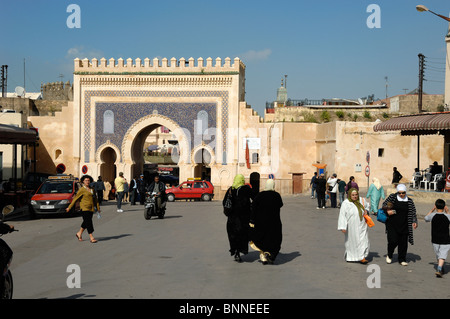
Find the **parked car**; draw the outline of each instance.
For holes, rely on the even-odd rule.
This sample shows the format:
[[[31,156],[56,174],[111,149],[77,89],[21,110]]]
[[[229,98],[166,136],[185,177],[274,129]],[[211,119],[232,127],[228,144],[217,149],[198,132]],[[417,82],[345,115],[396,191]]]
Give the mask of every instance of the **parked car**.
[[[43,182],[31,199],[31,205],[35,214],[53,214],[66,213],[66,209],[73,199],[80,186],[79,182],[73,176],[67,175],[57,175],[55,176],[49,176],[47,180]]]
[[[168,201],[172,202],[179,199],[200,199],[204,201],[209,201],[213,199],[214,193],[214,188],[212,184],[208,181],[195,179],[186,181],[175,187],[171,187],[166,190],[167,197]]]

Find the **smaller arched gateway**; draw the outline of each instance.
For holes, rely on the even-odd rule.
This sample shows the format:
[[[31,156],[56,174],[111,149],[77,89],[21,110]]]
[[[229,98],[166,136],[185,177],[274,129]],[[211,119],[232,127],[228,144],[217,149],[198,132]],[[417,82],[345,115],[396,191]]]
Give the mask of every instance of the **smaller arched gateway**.
[[[102,176],[102,180],[112,182],[117,175],[117,164],[120,163],[120,150],[114,145],[108,143],[104,143],[98,150],[96,156],[96,160],[98,164],[98,168],[97,171],[99,172],[98,176]],[[95,174],[92,178],[96,178]]]
[[[200,178],[203,180],[211,181],[211,168],[215,163],[214,150],[210,146],[205,144],[201,144],[192,150],[191,162],[194,164],[193,177],[196,178]]]

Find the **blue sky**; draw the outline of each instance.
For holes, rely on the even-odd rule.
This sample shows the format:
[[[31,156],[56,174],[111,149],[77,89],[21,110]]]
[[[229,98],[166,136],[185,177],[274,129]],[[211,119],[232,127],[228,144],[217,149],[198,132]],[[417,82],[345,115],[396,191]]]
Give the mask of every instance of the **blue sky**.
[[[241,58],[246,65],[246,101],[262,116],[266,101],[273,101],[282,78],[287,75],[288,97],[294,99],[350,98],[355,99],[373,94],[378,98],[385,98],[385,77],[388,77],[388,96],[403,94],[405,89],[412,90],[418,87],[418,53],[424,53],[429,64],[425,74],[424,92],[431,94],[444,94],[445,38],[448,27],[447,22],[427,12],[419,13],[414,7],[421,3],[435,12],[448,16],[450,12],[450,2],[439,0],[322,0],[272,1],[264,0],[216,1],[212,0],[170,1],[125,1],[2,0],[0,7],[0,18],[3,28],[0,47],[0,64],[8,64],[8,91],[13,91],[16,86],[23,86],[23,61],[26,60],[26,91],[40,91],[41,83],[58,81],[61,73],[64,81],[72,80],[73,58],[126,58],[183,57]],[[68,28],[66,22],[68,15],[67,8],[71,2],[81,7],[81,29]],[[380,8],[381,28],[368,28],[366,21],[373,12],[366,12],[369,4],[377,4]]]

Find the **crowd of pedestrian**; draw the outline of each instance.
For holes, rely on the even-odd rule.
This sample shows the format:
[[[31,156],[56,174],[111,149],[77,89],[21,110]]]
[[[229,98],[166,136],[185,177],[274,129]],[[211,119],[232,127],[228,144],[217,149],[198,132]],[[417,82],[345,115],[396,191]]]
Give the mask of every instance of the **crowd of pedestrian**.
[[[418,226],[418,221],[416,209],[414,202],[407,194],[407,187],[399,182],[403,177],[395,166],[393,172],[392,184],[396,191],[386,197],[385,191],[378,178],[373,178],[365,197],[360,195],[359,186],[352,175],[347,182],[332,174],[326,181],[323,173],[315,173],[311,180],[311,198],[317,198],[318,204],[316,209],[325,208],[325,202],[330,198],[330,208],[339,208],[338,225],[337,229],[345,234],[344,243],[345,248],[344,259],[348,262],[358,262],[364,264],[369,262],[367,258],[370,250],[369,229],[374,225],[371,215],[375,218],[384,213],[386,220],[381,221],[385,224],[386,242],[386,264],[392,263],[395,250],[397,249],[397,262],[404,267],[408,265],[406,258],[409,245],[414,245],[414,231]],[[444,273],[444,263],[450,250],[450,216],[449,211],[444,200],[438,199],[433,207],[425,217],[425,222],[432,222],[432,245],[436,255],[437,264],[436,277],[442,277]],[[339,203],[336,202],[336,194],[339,194]]]
[[[100,217],[100,207],[104,201],[112,200],[116,202],[117,210],[118,213],[123,213],[122,204],[129,201],[131,205],[136,205],[137,199],[142,206],[145,202],[145,193],[156,181],[160,190],[159,191],[162,196],[157,200],[158,207],[162,206],[166,200],[165,193],[165,183],[158,183],[158,174],[152,184],[144,180],[144,175],[136,176],[129,183],[124,177],[123,172],[119,172],[118,176],[114,180],[112,184],[108,181],[104,181],[100,175],[95,183],[91,176],[87,175],[83,175],[80,179],[81,186],[70,204],[66,209],[68,213],[74,206],[78,207],[83,221],[79,231],[75,234],[78,240],[83,242],[82,235],[85,230],[88,232],[91,244],[97,242],[93,235],[94,229],[92,218],[95,212]]]
[[[369,229],[374,225],[370,215],[375,216],[382,213],[386,215],[385,225],[387,244],[386,264],[392,263],[394,252],[397,248],[397,262],[404,267],[408,265],[406,258],[408,246],[414,244],[413,232],[419,226],[414,202],[407,194],[407,187],[403,184],[399,184],[400,173],[394,167],[393,182],[397,191],[386,197],[383,187],[377,178],[373,178],[365,197],[360,195],[359,187],[353,175],[346,181],[340,178],[334,173],[326,180],[324,173],[315,173],[311,181],[311,198],[317,198],[317,209],[325,209],[325,204],[329,197],[331,208],[339,208],[339,212],[337,229],[343,233],[345,250],[344,259],[348,262],[367,263],[370,249]],[[280,251],[282,240],[282,226],[280,213],[283,202],[279,193],[275,191],[275,180],[268,179],[263,191],[254,190],[246,183],[243,174],[238,174],[224,196],[222,203],[227,217],[226,228],[229,244],[229,251],[236,262],[242,262],[241,254],[247,254],[249,246],[258,252],[261,264],[273,263]],[[154,191],[165,194],[165,187],[156,176],[152,184],[146,183],[143,175],[133,177],[128,184],[121,171],[111,185],[99,176],[96,182],[86,174],[80,180],[82,186],[67,209],[69,211],[79,200],[83,221],[76,235],[77,239],[82,242],[82,233],[87,230],[92,244],[97,242],[93,235],[94,230],[92,217],[95,212],[100,213],[100,206],[111,191],[115,195],[117,212],[122,212],[122,202],[125,197],[134,206],[138,200],[143,205],[145,198],[143,196],[149,187]],[[441,278],[444,273],[444,262],[450,250],[450,215],[444,200],[439,199],[424,219],[432,224],[432,243],[437,259],[437,267],[436,276]],[[379,210],[381,199],[383,201]]]
[[[336,173],[333,173],[327,180],[324,173],[320,173],[314,172],[314,176],[312,178],[310,183],[311,191],[311,199],[317,198],[317,209],[326,209],[326,202],[330,199],[330,208],[340,208],[345,199],[346,194],[348,194],[349,189],[354,188],[359,190],[359,186],[355,181],[354,175],[350,177],[348,182],[346,182],[342,179],[338,177]]]

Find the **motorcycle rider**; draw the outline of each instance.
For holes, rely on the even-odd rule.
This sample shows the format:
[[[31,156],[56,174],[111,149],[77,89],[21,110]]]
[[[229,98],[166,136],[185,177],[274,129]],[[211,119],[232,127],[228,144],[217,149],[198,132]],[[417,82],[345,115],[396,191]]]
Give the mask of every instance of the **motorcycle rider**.
[[[1,239],[0,240],[0,251],[0,263],[0,271],[3,272],[6,266],[8,261],[11,257],[11,251],[7,244]],[[14,231],[14,226],[10,225],[7,224],[0,221],[0,233],[1,235],[9,233],[13,231]],[[0,280],[0,293],[3,293],[3,284],[4,284],[3,280]],[[0,279],[2,274],[2,273],[0,273]],[[6,258],[3,257],[5,256]]]
[[[156,213],[159,213],[160,209],[165,206],[165,202],[167,201],[165,190],[166,188],[164,183],[159,180],[159,175],[155,175],[154,180],[147,188],[147,192],[151,193],[155,192],[157,196],[156,199]]]

